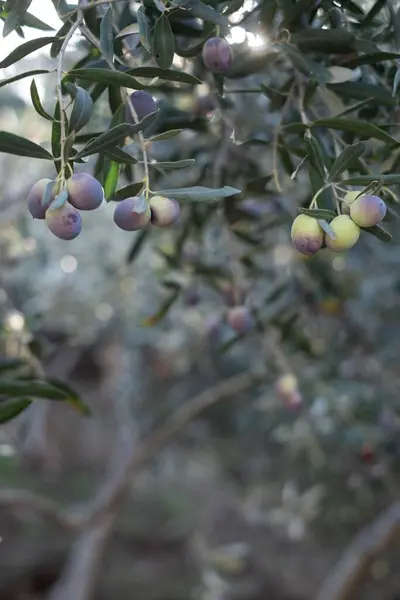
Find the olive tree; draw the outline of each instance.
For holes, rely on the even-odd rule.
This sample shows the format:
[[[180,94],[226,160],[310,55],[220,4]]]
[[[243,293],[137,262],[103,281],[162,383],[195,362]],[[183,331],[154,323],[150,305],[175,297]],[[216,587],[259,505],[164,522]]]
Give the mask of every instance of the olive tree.
[[[172,251],[162,253],[166,268],[160,281],[166,296],[157,313],[149,316],[145,324],[155,326],[175,303],[189,297],[194,283],[200,281],[220,295],[225,331],[220,350],[245,342],[248,335],[264,344],[265,332],[273,332],[271,350],[282,372],[275,388],[293,406],[299,402],[298,382],[281,348],[285,341],[313,353],[313,345],[297,322],[298,308],[286,280],[274,279],[255,300],[249,290],[271,279],[268,264],[280,230],[292,239],[294,268],[318,279],[329,271],[326,255],[350,250],[366,236],[374,236],[377,245],[392,241],[386,225],[398,213],[396,187],[400,183],[397,98],[399,82],[400,11],[396,2],[337,0],[229,0],[225,2],[192,0],[82,0],[76,7],[62,0],[52,0],[63,26],[52,36],[49,27],[29,12],[30,0],[7,0],[0,5],[4,36],[15,30],[22,38],[27,27],[42,33],[35,39],[22,43],[0,62],[1,69],[14,65],[38,49],[48,47],[56,76],[56,99],[51,113],[44,109],[34,78],[47,76],[51,70],[35,69],[0,80],[0,88],[29,76],[32,105],[40,117],[51,122],[51,138],[40,145],[6,130],[0,133],[0,152],[54,163],[54,178],[38,180],[28,195],[26,210],[54,235],[73,244],[77,235],[85,236],[80,211],[96,211],[105,202],[115,203],[112,235],[133,232],[127,263],[146,251],[146,242],[169,232]],[[97,554],[110,528],[129,473],[138,469],[202,409],[238,390],[254,384],[263,374],[251,372],[228,381],[212,393],[201,396],[143,443],[143,451],[127,453],[88,516],[79,521],[81,535],[52,598],[84,600],[91,591]],[[18,376],[21,360],[5,359],[2,366],[0,418],[3,422],[17,415],[37,397],[68,401],[85,414],[87,408],[69,385],[44,378],[35,362],[28,378]],[[110,125],[103,131],[92,130],[97,105],[107,99]],[[67,67],[71,42],[79,38],[81,56],[76,64]],[[158,149],[168,143],[169,159],[158,159]],[[64,515],[67,526],[78,527],[74,519]],[[89,173],[88,159],[95,157],[95,167]],[[38,502],[38,510],[52,510]],[[234,43],[239,30],[242,41]]]

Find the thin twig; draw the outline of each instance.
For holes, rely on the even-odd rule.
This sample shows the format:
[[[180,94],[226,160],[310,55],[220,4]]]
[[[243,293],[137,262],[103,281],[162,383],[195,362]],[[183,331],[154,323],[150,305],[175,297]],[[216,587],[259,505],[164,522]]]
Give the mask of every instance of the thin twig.
[[[361,531],[350,544],[334,569],[324,582],[315,600],[349,600],[354,598],[355,593],[369,573],[370,568],[373,563],[400,535],[400,502],[395,502],[370,525]]]
[[[131,477],[139,472],[147,464],[177,435],[182,432],[186,425],[211,406],[222,400],[227,399],[247,390],[260,379],[260,374],[247,372],[235,376],[219,383],[215,386],[201,393],[185,404],[179,409],[162,425],[134,448],[127,445],[125,460],[120,462],[120,468],[113,475],[111,479],[105,483],[87,516],[85,526],[93,524],[102,519],[104,515],[116,509],[120,502]]]
[[[261,378],[260,374],[246,372],[223,381],[199,394],[185,404],[179,409],[162,425],[137,445],[130,442],[125,443],[117,451],[117,461],[113,461],[111,477],[107,477],[93,505],[78,514],[71,511],[63,511],[53,501],[22,490],[8,490],[0,492],[0,506],[15,509],[25,508],[44,518],[48,519],[66,529],[78,531],[87,529],[95,525],[111,512],[115,512],[129,482],[129,478],[139,472],[144,467],[177,435],[182,432],[186,425],[214,404],[227,398],[232,397],[247,390]]]
[[[66,123],[65,114],[66,108],[65,108],[62,90],[62,85],[63,63],[65,53],[68,45],[73,35],[80,25],[80,15],[78,11],[78,17],[66,36],[61,47],[58,60],[57,73],[57,91],[60,114],[60,139],[61,155],[60,159],[61,163],[61,180],[64,181],[65,163],[65,156],[64,149],[66,141]]]
[[[25,490],[0,490],[0,507],[7,508],[13,511],[23,510],[32,513],[56,524],[67,530],[75,530],[79,528],[81,519],[73,516],[65,511],[61,510],[55,502]]]
[[[150,190],[149,169],[146,142],[142,131],[138,132],[141,151],[143,156],[144,177],[145,189],[145,196],[148,200]],[[81,25],[80,28],[84,36],[101,52],[100,42],[85,25]],[[139,123],[139,119],[128,93],[124,88],[123,93],[135,124]],[[118,71],[113,63],[113,61],[103,56],[111,70],[115,72]]]
[[[274,130],[272,151],[273,169],[273,177],[276,189],[277,189],[278,193],[282,193],[282,189],[279,178],[278,165],[278,152],[279,138],[282,126],[283,121],[286,111],[290,105],[293,97],[294,83],[290,90],[282,108],[280,115],[279,120]]]

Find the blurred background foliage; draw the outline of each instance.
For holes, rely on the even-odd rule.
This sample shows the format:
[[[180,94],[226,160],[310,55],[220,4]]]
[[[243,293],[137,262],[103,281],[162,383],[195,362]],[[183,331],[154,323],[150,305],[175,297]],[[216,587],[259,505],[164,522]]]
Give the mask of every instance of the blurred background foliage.
[[[119,421],[117,397],[126,398],[132,433],[139,439],[200,391],[240,371],[263,365],[268,371],[263,382],[204,413],[137,478],[106,549],[107,567],[99,577],[97,599],[199,600],[311,599],[351,536],[398,496],[400,443],[398,338],[399,334],[399,234],[396,226],[398,146],[371,138],[367,129],[317,127],[312,131],[331,161],[346,144],[369,140],[363,163],[350,164],[343,179],[360,186],[386,175],[384,196],[391,208],[384,225],[394,238],[388,245],[367,234],[347,255],[323,251],[311,261],[295,254],[290,243],[290,226],[299,206],[308,206],[317,188],[310,165],[291,177],[304,155],[302,110],[311,121],[342,116],[350,123],[372,123],[395,138],[398,134],[398,53],[400,15],[396,1],[234,0],[206,3],[228,17],[229,24],[219,26],[234,49],[234,64],[223,81],[205,71],[200,56],[185,58],[185,51],[211,33],[214,22],[201,20],[204,14],[177,9],[171,18],[177,46],[173,67],[191,73],[204,82],[196,87],[158,80],[151,88],[162,113],[152,134],[182,127],[181,136],[152,144],[151,158],[158,161],[197,160],[185,170],[152,170],[155,189],[232,185],[243,192],[214,205],[185,204],[179,225],[144,236],[117,231],[112,223],[113,201],[84,219],[84,234],[68,245],[54,237],[26,212],[26,193],[37,179],[55,176],[52,164],[6,154],[0,154],[0,301],[2,354],[10,358],[27,357],[31,371],[71,384],[93,413],[90,419],[60,403],[38,400],[0,431],[0,487],[24,488],[50,497],[64,506],[91,499],[103,477]],[[0,511],[0,599],[42,599],[58,576],[71,540],[69,535],[22,512]],[[39,117],[30,103],[28,79],[0,88],[0,128],[49,147],[51,123]],[[366,585],[354,599],[391,599],[400,591],[397,550],[374,562]],[[226,311],[237,295],[251,308],[257,325],[250,334],[236,336],[225,322]],[[4,78],[29,70],[55,68],[46,51],[41,51],[4,70]],[[107,88],[98,98],[88,132],[104,131],[109,126],[111,97]],[[34,76],[44,108],[52,115],[55,99],[55,73]],[[97,53],[81,36],[67,55],[68,68],[90,54],[84,66],[99,66]],[[290,372],[297,377],[301,401],[293,403],[276,387],[280,376]],[[33,2],[31,12],[57,29],[62,26],[50,2]],[[138,4],[115,2],[121,29],[135,22]],[[126,38],[137,64],[153,64],[133,34]],[[104,175],[96,156],[76,168]],[[16,32],[7,37],[2,57],[22,41]],[[121,172],[121,186],[140,178],[134,173]],[[158,11],[151,1],[143,3],[150,22]],[[24,27],[26,39],[43,34]],[[78,82],[93,93],[92,82]],[[276,51],[276,41],[291,42]],[[87,22],[95,32],[100,20]],[[327,72],[339,79],[326,83]]]

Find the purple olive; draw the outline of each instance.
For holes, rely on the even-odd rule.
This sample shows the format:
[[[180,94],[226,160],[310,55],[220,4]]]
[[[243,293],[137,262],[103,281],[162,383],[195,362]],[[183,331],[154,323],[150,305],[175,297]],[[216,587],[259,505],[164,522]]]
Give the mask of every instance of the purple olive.
[[[121,229],[127,231],[136,231],[144,228],[149,224],[151,215],[150,207],[147,201],[144,197],[140,196],[141,197],[135,197],[127,198],[118,203],[114,212],[114,223]]]
[[[87,211],[97,209],[103,201],[104,197],[104,191],[101,185],[96,178],[86,173],[74,173],[67,182],[68,200],[72,206],[80,210]]]
[[[385,216],[387,210],[385,202],[380,197],[373,195],[364,195],[358,197],[350,206],[350,218],[360,227],[371,227],[380,223]]]
[[[207,69],[214,73],[223,73],[229,70],[232,63],[233,55],[232,49],[229,43],[225,39],[218,37],[208,39],[203,46],[202,53],[204,63]]]
[[[38,219],[45,219],[46,211],[49,206],[51,202],[55,198],[55,194],[53,192],[46,206],[42,206],[42,197],[46,187],[52,180],[48,179],[41,179],[32,187],[28,195],[27,199],[28,209],[33,218]]]
[[[155,112],[157,109],[157,104],[153,97],[148,93],[144,91],[135,91],[129,96],[129,100],[125,108],[125,118],[128,123],[135,123],[129,103],[130,102],[134,109],[139,120],[141,120],[146,116],[151,113]]]
[[[179,204],[176,200],[167,198],[162,196],[157,195],[150,198],[149,202],[151,210],[151,223],[157,227],[167,227],[175,223],[179,219],[180,213],[180,208]]]
[[[82,227],[82,222],[80,214],[73,206],[66,202],[62,207],[54,209],[49,208],[46,212],[46,222],[49,229],[56,237],[65,240],[71,240],[75,238],[80,234]]]
[[[227,314],[227,321],[231,328],[235,331],[242,334],[247,332],[252,329],[253,325],[253,318],[249,309],[245,306],[235,306],[230,309]]]
[[[185,305],[188,306],[196,306],[200,300],[200,295],[198,291],[195,287],[188,287],[185,291],[183,300]]]

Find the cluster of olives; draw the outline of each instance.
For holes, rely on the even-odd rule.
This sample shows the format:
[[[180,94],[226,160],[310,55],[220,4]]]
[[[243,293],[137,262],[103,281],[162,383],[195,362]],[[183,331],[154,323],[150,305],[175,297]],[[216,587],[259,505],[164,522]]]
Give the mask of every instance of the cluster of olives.
[[[293,245],[298,252],[306,256],[312,256],[325,246],[335,252],[341,252],[352,248],[357,242],[360,236],[360,228],[367,228],[375,226],[382,221],[386,214],[386,204],[380,197],[373,195],[362,195],[357,191],[349,191],[344,197],[342,203],[342,214],[333,218],[329,225],[334,234],[334,238],[323,230],[315,218],[301,214],[292,222],[291,237]]]
[[[135,231],[144,228],[151,223],[153,225],[160,228],[170,226],[178,220],[180,215],[180,207],[177,201],[156,194],[147,201],[143,196],[127,198],[119,202],[114,212],[114,223],[121,229],[127,231]]]
[[[66,183],[67,197],[61,206],[54,202],[59,191],[57,182],[55,181],[47,202],[43,203],[42,199],[47,186],[53,182],[49,179],[40,179],[31,189],[27,197],[28,209],[33,218],[45,220],[48,228],[57,237],[64,240],[71,240],[77,237],[82,229],[82,220],[79,211],[89,211],[98,208],[104,200],[104,190],[98,181],[90,175],[85,173],[74,173]]]
[[[75,173],[66,183],[68,197],[60,207],[55,201],[57,185],[54,181],[53,191],[48,202],[44,205],[42,200],[45,189],[52,180],[46,179],[39,180],[31,189],[28,195],[28,209],[33,218],[45,220],[50,231],[57,237],[64,240],[71,240],[77,237],[82,229],[82,220],[79,211],[89,211],[98,208],[104,200],[104,192],[100,183],[91,175],[84,173]],[[118,203],[114,212],[114,222],[121,229],[127,231],[135,231],[143,228],[150,224],[159,227],[167,227],[178,220],[180,213],[180,206],[176,201],[156,194],[148,202],[143,196],[127,198]]]
[[[233,54],[231,46],[224,38],[218,37],[214,37],[207,40],[204,44],[202,50],[202,56],[204,64],[208,70],[213,73],[220,74],[228,71],[232,63],[233,58]]]
[[[82,221],[79,211],[93,210],[99,207],[104,199],[104,191],[98,180],[86,173],[75,173],[67,180],[66,185],[67,196],[63,204],[54,201],[59,192],[59,183],[54,181],[53,190],[47,202],[43,203],[44,193],[51,180],[43,179],[37,182],[30,191],[28,197],[28,208],[31,215],[37,219],[45,219],[49,230],[57,237],[64,240],[71,240],[77,237],[82,229]],[[127,231],[135,231],[143,228],[150,224],[159,227],[166,227],[176,222],[180,215],[180,206],[175,200],[163,197],[159,195],[155,195],[148,200],[143,196],[126,198],[118,203],[114,212],[114,222],[121,229]],[[157,110],[157,103],[149,93],[142,91],[136,91],[130,95],[130,102],[134,109],[139,120]],[[127,103],[125,116],[126,122],[133,122],[132,112]]]

